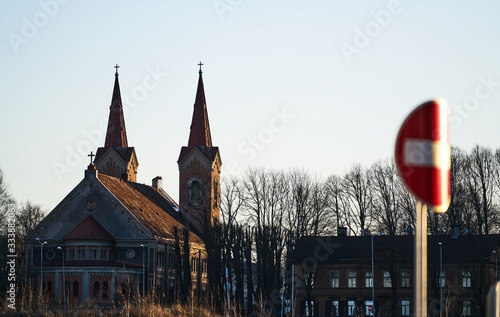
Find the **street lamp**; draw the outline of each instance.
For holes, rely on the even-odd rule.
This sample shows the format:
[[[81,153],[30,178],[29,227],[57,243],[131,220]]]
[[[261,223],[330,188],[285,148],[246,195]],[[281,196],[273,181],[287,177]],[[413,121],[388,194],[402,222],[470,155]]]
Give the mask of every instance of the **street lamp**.
[[[64,251],[62,247],[57,247],[57,249],[61,250],[62,254],[63,266],[63,290],[64,302],[63,307],[65,311],[66,308],[66,300],[65,283],[65,264]]]
[[[363,232],[363,233],[371,236],[371,242],[372,260],[371,258],[372,264],[372,315],[374,315],[375,306],[374,293],[374,239],[373,239],[376,234],[371,234],[370,231],[362,229],[361,228],[361,232]],[[381,233],[377,235],[384,235],[384,233]]]
[[[47,244],[47,241],[41,242],[39,238],[36,238],[36,240],[40,243],[41,247],[40,260],[40,301],[41,305],[43,305],[42,298],[42,294],[43,276],[43,245]]]
[[[284,293],[285,277],[285,262],[287,261],[284,261],[283,264],[283,276],[282,293],[281,310],[281,315],[283,315],[284,298]],[[284,250],[284,246],[280,246],[280,249]]]
[[[442,292],[443,282],[442,261],[442,242],[439,242],[440,252],[440,275],[438,281],[439,279],[440,293],[440,317],[442,317],[443,296]]]
[[[143,292],[142,297],[143,295],[143,301],[145,297],[145,248],[144,244],[139,245],[142,247],[143,259]]]
[[[491,252],[495,254],[495,283],[497,280],[497,254],[496,250],[494,250]]]

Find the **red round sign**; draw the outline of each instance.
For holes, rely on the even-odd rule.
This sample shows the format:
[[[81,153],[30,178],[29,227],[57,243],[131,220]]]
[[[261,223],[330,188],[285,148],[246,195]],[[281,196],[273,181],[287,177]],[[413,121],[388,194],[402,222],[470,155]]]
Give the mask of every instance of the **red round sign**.
[[[430,206],[437,212],[442,213],[448,209],[450,202],[450,152],[448,118],[448,107],[446,101],[442,99],[427,102],[416,108],[406,119],[401,127],[397,137],[395,152],[396,164],[399,174],[407,188],[417,199]]]

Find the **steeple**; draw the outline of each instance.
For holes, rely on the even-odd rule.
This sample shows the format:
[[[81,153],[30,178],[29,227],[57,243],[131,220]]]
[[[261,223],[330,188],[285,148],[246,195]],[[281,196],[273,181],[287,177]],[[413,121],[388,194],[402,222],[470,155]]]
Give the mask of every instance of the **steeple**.
[[[190,134],[188,143],[188,147],[197,146],[212,147],[212,143],[210,129],[205,97],[201,66],[204,65],[200,62],[199,78],[198,83],[197,91],[195,100],[192,121],[190,129]]]
[[[118,78],[118,70],[119,66],[116,64],[115,80],[114,87],[111,104],[107,130],[105,142],[105,147],[120,147],[124,148],[128,146],[123,110],[123,106],[121,98],[119,83]]]
[[[106,137],[104,147],[98,148],[95,157],[94,163],[97,169],[100,173],[116,177],[135,182],[136,180],[137,169],[139,164],[136,156],[134,147],[129,147],[126,133],[123,109],[118,78],[118,65],[116,65],[115,80],[111,104]]]

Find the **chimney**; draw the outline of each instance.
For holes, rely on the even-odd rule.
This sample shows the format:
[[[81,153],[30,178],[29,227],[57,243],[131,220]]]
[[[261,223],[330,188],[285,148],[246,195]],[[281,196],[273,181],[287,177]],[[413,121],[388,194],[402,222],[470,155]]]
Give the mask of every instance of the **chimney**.
[[[158,176],[152,179],[152,187],[154,187],[156,189],[161,189],[162,187],[162,177],[160,176]]]

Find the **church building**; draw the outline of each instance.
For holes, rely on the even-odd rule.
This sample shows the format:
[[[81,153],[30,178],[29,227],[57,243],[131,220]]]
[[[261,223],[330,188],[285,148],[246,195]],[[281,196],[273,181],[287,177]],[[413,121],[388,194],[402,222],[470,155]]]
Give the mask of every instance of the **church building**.
[[[175,301],[179,295],[180,282],[179,263],[179,245],[182,250],[185,241],[189,243],[189,263],[193,293],[199,295],[206,291],[207,284],[206,267],[206,255],[203,238],[206,230],[219,221],[219,208],[221,161],[218,147],[213,146],[210,130],[200,62],[199,77],[188,144],[181,149],[178,161],[179,171],[179,204],[162,189],[162,177],[155,177],[150,185],[136,183],[139,163],[135,149],[128,144],[118,77],[118,64],[115,78],[106,136],[104,146],[97,149],[96,154],[90,153],[90,164],[84,172],[84,178],[43,220],[26,238],[28,274],[31,284],[47,298],[62,301],[64,293],[69,304],[90,300],[102,304],[111,304],[127,298],[135,298],[145,292],[169,302]]]

